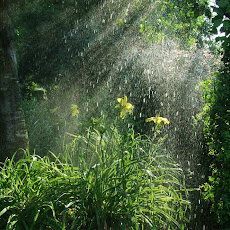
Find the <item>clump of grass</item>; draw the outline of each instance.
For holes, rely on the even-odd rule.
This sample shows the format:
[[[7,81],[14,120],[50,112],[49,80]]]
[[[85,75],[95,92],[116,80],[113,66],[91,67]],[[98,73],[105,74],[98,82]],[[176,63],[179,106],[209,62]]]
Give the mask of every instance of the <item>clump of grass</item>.
[[[57,156],[52,153],[52,162],[49,157],[40,157],[34,154],[25,153],[25,157],[17,162],[7,159],[0,168],[0,229],[7,229],[138,229],[184,229],[187,213],[190,205],[187,199],[187,194],[183,179],[182,170],[161,147],[166,137],[157,138],[163,123],[157,122],[154,134],[150,137],[137,134],[130,128],[124,133],[124,120],[127,110],[121,114],[123,118],[112,123],[105,124],[102,117],[97,120],[91,118],[91,124],[84,135],[67,134],[72,141],[65,145],[65,154]],[[125,109],[127,104],[121,103],[121,109]],[[119,131],[122,125],[122,132]]]

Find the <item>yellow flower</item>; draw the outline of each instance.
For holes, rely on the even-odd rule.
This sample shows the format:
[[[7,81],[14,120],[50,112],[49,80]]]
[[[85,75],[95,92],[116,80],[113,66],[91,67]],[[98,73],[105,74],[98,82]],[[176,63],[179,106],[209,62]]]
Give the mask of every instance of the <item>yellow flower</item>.
[[[151,122],[152,121],[157,124],[161,124],[159,123],[164,122],[164,124],[169,124],[169,122],[167,118],[160,117],[158,114],[156,117],[151,117],[146,119],[146,122]]]
[[[116,100],[120,103],[116,105],[115,108],[121,108],[120,116],[123,120],[125,118],[126,114],[126,112],[133,113],[133,111],[132,111],[134,107],[133,106],[132,104],[128,103],[127,102],[127,96],[124,96],[124,98],[119,98]]]
[[[71,105],[72,112],[72,116],[78,116],[79,113],[78,106],[74,104]]]

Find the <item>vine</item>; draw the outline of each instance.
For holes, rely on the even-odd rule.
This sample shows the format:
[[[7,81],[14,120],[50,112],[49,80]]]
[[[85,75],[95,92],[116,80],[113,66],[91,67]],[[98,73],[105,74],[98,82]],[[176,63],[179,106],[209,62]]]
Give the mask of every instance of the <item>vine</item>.
[[[226,36],[220,35],[217,36],[216,41],[221,41],[222,52],[223,56],[222,60],[223,64],[219,71],[215,75],[215,79],[212,83],[211,88],[206,85],[204,92],[204,97],[206,104],[204,108],[204,133],[206,137],[209,148],[209,153],[212,163],[210,166],[211,170],[211,174],[209,178],[209,182],[203,185],[205,199],[211,201],[211,210],[215,217],[215,221],[220,225],[221,229],[225,229],[228,225],[230,220],[230,199],[229,195],[230,189],[230,37],[229,39],[230,31],[230,4],[228,0],[217,0],[213,10],[217,15],[212,20],[213,23],[212,32],[216,34],[219,26],[220,28],[220,32]]]

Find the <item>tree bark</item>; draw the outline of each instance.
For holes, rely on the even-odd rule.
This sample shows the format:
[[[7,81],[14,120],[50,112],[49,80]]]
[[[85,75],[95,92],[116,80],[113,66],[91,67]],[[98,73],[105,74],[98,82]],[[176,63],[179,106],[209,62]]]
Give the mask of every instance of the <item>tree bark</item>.
[[[0,0],[0,161],[4,161],[8,157],[10,159],[17,150],[16,158],[14,159],[18,160],[22,155],[22,149],[28,149],[28,136],[25,123],[24,114],[22,108],[22,103],[19,84],[18,78],[17,67],[17,62],[15,49],[14,44],[14,33],[12,25],[9,14],[9,0]]]

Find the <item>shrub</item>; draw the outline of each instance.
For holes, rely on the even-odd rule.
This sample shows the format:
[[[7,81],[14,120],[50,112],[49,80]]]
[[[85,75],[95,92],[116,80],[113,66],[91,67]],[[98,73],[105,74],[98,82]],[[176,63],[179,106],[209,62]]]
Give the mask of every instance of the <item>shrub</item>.
[[[65,153],[57,157],[51,152],[53,162],[48,156],[42,157],[33,154],[25,153],[25,157],[17,162],[7,159],[0,169],[0,215],[1,219],[0,228],[13,229],[107,229],[173,229],[177,228],[183,229],[187,220],[186,216],[190,203],[186,200],[187,194],[183,179],[183,173],[180,168],[160,146],[167,137],[157,138],[162,125],[157,116],[155,131],[152,136],[146,136],[136,135],[131,127],[124,132],[124,119],[117,119],[113,122],[105,124],[102,117],[97,120],[91,118],[91,124],[84,135],[78,135],[68,134],[66,141]],[[124,135],[119,131],[121,126]],[[121,103],[121,110],[125,108]]]

